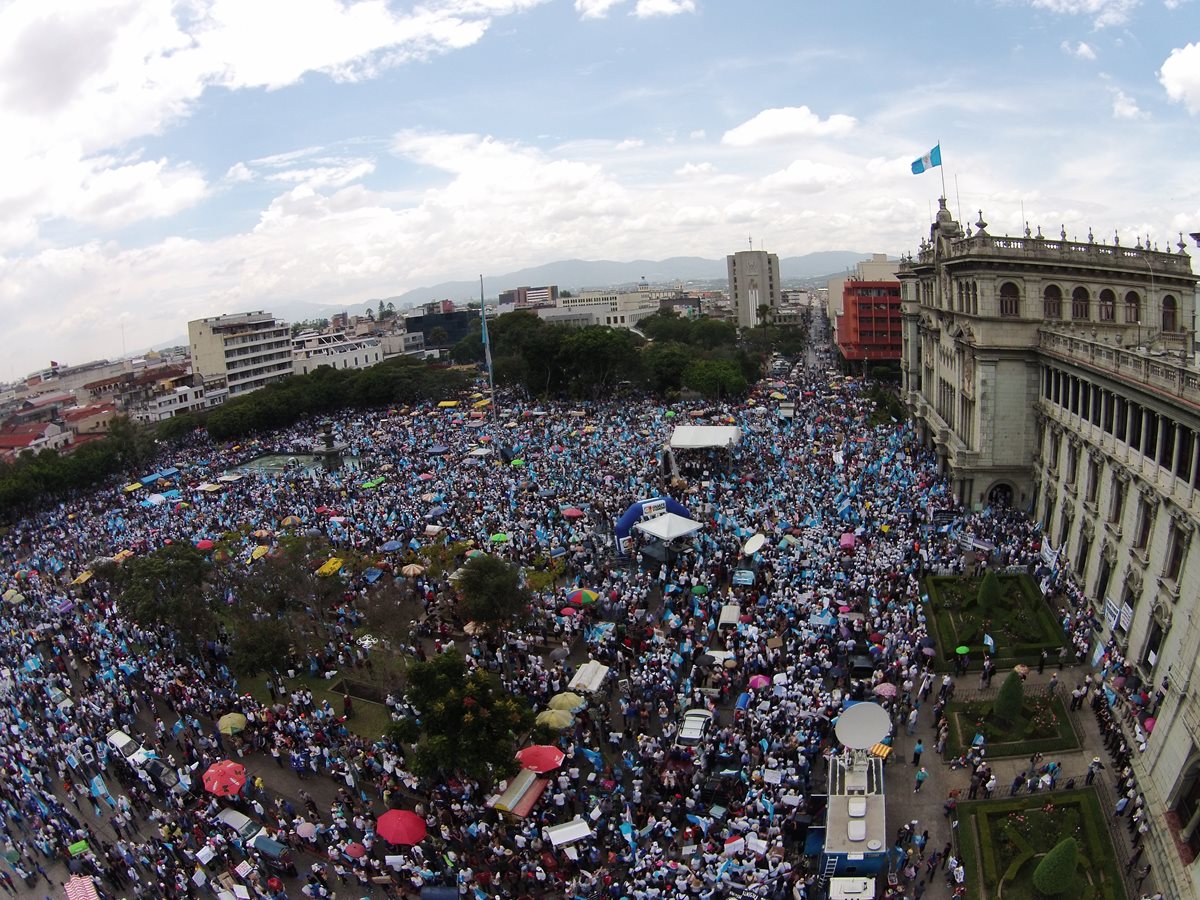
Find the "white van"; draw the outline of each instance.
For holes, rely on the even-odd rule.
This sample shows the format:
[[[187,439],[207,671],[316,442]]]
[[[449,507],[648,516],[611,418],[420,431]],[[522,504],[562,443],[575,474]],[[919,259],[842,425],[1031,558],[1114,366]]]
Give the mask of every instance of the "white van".
[[[736,628],[740,620],[741,614],[741,609],[739,604],[731,603],[722,606],[718,623],[718,630],[722,630],[726,628]]]
[[[146,749],[141,744],[124,732],[118,729],[112,729],[107,736],[107,744],[118,752],[125,760],[135,767],[139,767],[155,755]]]
[[[260,836],[269,837],[265,828],[241,812],[230,808],[223,808],[217,814],[216,819],[223,824],[237,832],[247,845],[253,844],[254,840]]]

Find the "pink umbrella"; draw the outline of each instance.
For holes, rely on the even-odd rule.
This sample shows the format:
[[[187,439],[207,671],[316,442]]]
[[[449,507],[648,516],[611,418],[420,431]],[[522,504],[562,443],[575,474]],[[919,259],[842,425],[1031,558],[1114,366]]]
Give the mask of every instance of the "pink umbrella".
[[[418,479],[422,481],[429,481],[433,480],[435,476],[432,473],[426,472],[419,474]]]
[[[562,517],[570,519],[575,519],[584,517],[585,514],[582,510],[575,507],[570,507],[562,511]]]
[[[767,676],[760,674],[756,674],[749,679],[749,686],[753,689],[760,689],[770,684],[770,680]]]
[[[576,607],[565,607],[560,610],[560,614],[567,617],[578,615],[579,611]]]
[[[883,682],[875,686],[873,692],[878,696],[883,697],[894,698],[898,692],[896,685],[887,682]]]
[[[1152,733],[1156,724],[1156,719],[1153,717],[1148,717],[1143,721],[1143,726],[1147,734]]]
[[[196,548],[202,551],[207,551],[213,549],[215,545],[213,541],[209,539],[202,539],[195,544]]]
[[[855,534],[847,532],[842,534],[839,540],[839,545],[841,549],[852,549],[855,547],[856,539]]]
[[[355,859],[363,857],[366,853],[366,849],[364,845],[358,842],[351,842],[344,848],[345,855]]]

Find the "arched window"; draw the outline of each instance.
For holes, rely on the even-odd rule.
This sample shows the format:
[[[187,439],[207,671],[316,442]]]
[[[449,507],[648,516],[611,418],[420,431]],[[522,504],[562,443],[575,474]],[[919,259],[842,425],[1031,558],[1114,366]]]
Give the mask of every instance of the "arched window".
[[[999,295],[999,315],[1007,317],[1020,317],[1020,295],[1018,287],[1012,282],[1006,282],[1001,285]]]
[[[957,290],[957,312],[964,312],[964,285],[962,282],[958,282],[956,286]]]
[[[1057,285],[1048,285],[1044,291],[1043,303],[1044,307],[1044,319],[1060,320],[1062,316],[1062,291]]]
[[[1174,332],[1178,331],[1178,310],[1176,298],[1171,295],[1167,295],[1163,298],[1162,305],[1162,323],[1161,327],[1163,332]]]
[[[1084,320],[1089,318],[1090,294],[1086,288],[1081,286],[1075,288],[1072,293],[1072,319],[1077,320]]]
[[[978,315],[978,286],[977,282],[972,282],[971,287],[971,315]]]
[[[1100,292],[1098,306],[1099,320],[1103,322],[1113,322],[1115,317],[1115,295],[1113,291],[1109,289],[1105,289]]]
[[[1136,291],[1129,291],[1125,296],[1125,324],[1135,324],[1140,323],[1141,313],[1141,308],[1140,297]]]

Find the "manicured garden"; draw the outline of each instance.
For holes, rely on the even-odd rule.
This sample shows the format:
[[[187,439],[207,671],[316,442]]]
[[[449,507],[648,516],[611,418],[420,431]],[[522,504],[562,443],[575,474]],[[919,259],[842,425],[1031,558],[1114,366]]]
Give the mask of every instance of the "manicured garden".
[[[958,807],[960,852],[968,871],[967,895],[970,900],[1047,900],[1125,900],[1126,894],[1103,810],[1092,787],[1080,790],[1043,793],[1010,799],[959,803]]]
[[[937,661],[943,669],[952,664],[958,647],[966,647],[973,667],[981,665],[983,654],[988,651],[999,667],[1021,663],[1036,664],[1044,649],[1056,657],[1064,638],[1059,622],[1035,583],[1025,574],[997,574],[989,572],[982,577],[929,576],[925,583],[930,605],[930,617],[937,642]],[[984,635],[991,636],[995,650],[986,651]]]
[[[1019,676],[1013,671],[1007,676],[995,700],[951,702],[948,707],[949,732],[947,742],[947,756],[958,756],[971,744],[977,734],[984,735],[988,758],[1028,756],[1035,752],[1052,753],[1074,750],[1080,746],[1079,739],[1062,700],[1054,693],[1045,692],[1026,694]]]

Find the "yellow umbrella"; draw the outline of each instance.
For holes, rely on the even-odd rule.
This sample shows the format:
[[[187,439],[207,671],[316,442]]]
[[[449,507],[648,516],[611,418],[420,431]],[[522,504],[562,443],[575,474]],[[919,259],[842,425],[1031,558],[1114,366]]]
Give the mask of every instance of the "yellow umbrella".
[[[251,560],[256,560],[267,554],[269,552],[269,548],[264,545],[260,545],[253,550],[251,556]]]
[[[459,401],[446,400],[438,403],[438,408],[454,408],[459,406]]]
[[[558,694],[551,698],[547,705],[550,710],[563,710],[572,712],[584,706],[584,698],[574,692],[566,691]]]
[[[555,709],[547,709],[538,714],[535,720],[537,724],[544,725],[552,729],[561,731],[571,726],[574,722],[574,717],[571,711]]]
[[[473,408],[482,408],[486,407],[491,404],[491,399],[484,399],[476,402],[472,404]]]
[[[130,493],[139,489],[144,486],[139,482],[135,482],[125,486],[123,490],[127,493]]]
[[[221,717],[218,722],[219,730],[221,734],[230,735],[236,734],[244,730],[247,724],[247,719],[243,714],[237,713],[230,713]]]
[[[281,525],[284,527],[290,527],[302,524],[301,519],[294,515],[289,515],[282,520]]]
[[[80,585],[85,583],[93,577],[93,573],[89,570],[85,570],[78,575],[71,583],[73,585]]]
[[[787,399],[785,394],[775,391],[770,394],[770,398],[778,400],[783,400]]]

